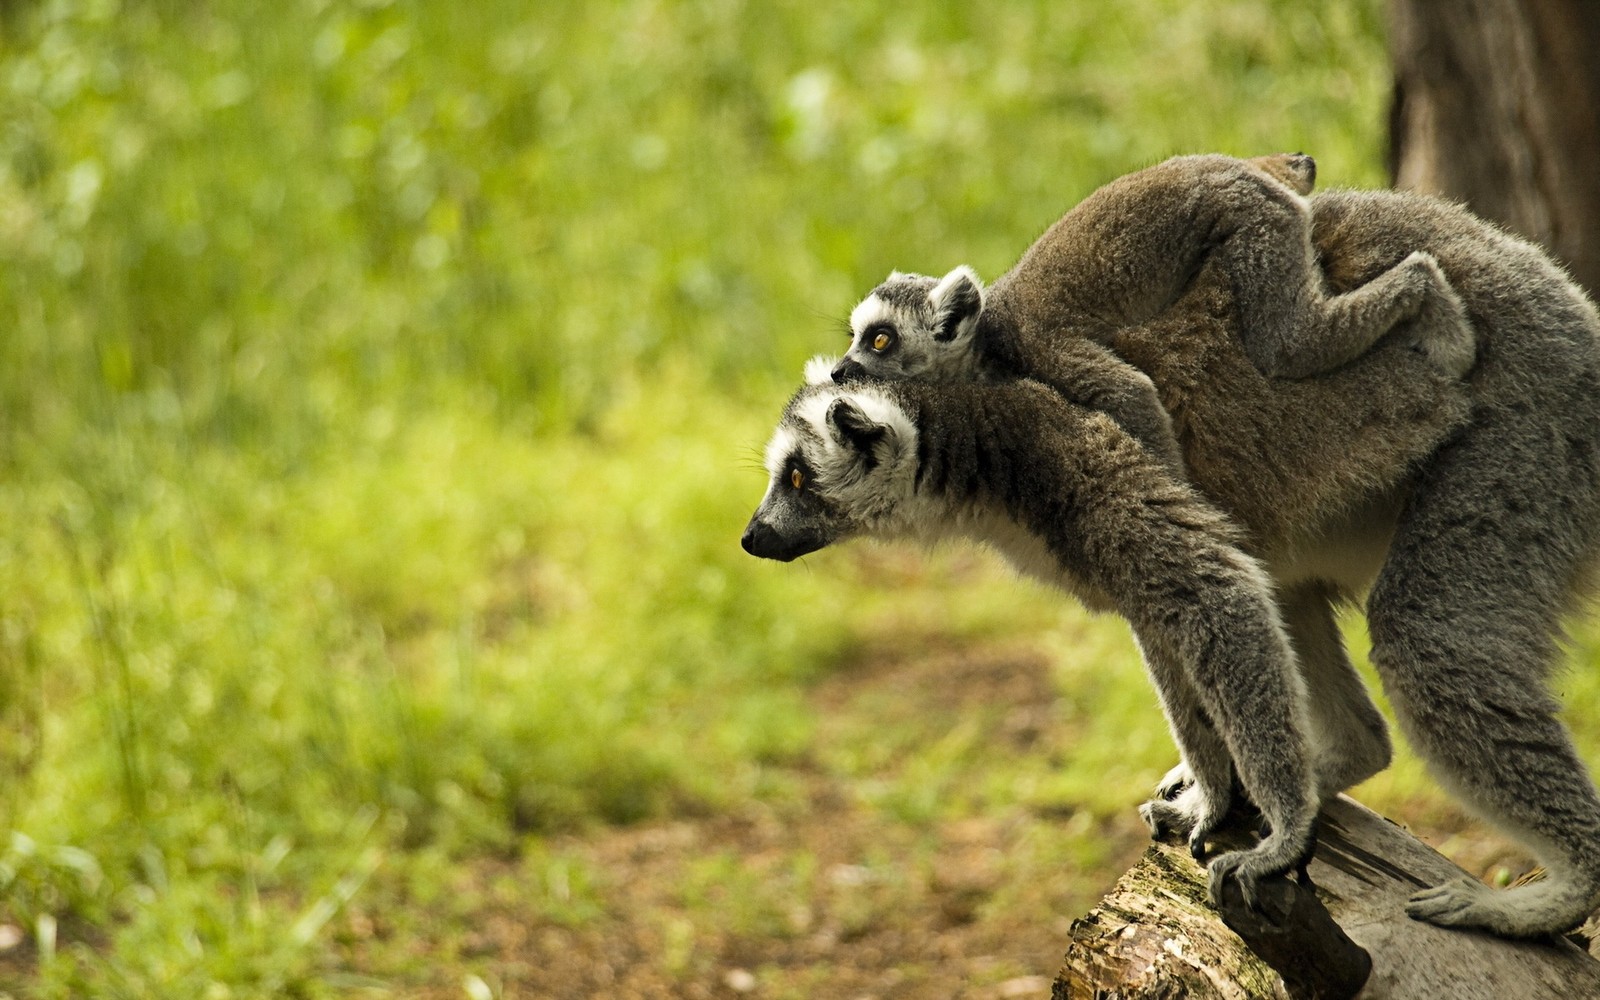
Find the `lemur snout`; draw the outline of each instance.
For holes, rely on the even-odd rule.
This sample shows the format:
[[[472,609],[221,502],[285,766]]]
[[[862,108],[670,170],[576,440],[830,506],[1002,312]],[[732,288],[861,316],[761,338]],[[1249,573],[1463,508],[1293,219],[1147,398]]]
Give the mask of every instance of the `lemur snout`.
[[[866,368],[860,362],[850,358],[844,358],[834,367],[831,373],[832,380],[837,384],[844,384],[861,378],[867,374]]]

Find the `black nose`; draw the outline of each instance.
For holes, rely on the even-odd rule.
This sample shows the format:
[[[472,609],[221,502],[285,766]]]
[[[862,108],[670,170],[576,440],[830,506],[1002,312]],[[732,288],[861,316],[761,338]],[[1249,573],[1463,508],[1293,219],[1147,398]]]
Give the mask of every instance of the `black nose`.
[[[752,518],[741,539],[741,546],[748,554],[761,558],[787,562],[820,548],[823,543],[804,535],[797,537],[787,537],[765,522]]]
[[[782,538],[776,530],[765,522],[753,517],[747,526],[741,539],[741,546],[748,554],[762,558],[778,558],[784,546]]]
[[[866,374],[866,368],[859,362],[850,358],[843,358],[834,368],[831,373],[831,377],[836,384],[842,384],[860,378]]]

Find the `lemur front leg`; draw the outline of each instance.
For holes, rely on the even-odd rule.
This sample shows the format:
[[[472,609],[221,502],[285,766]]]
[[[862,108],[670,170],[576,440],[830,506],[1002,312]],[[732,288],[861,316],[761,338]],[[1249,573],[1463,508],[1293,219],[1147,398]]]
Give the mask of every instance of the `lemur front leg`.
[[[1310,856],[1318,801],[1312,772],[1305,691],[1269,577],[1259,563],[1234,544],[1230,524],[1187,488],[1118,489],[1113,481],[1078,526],[1085,562],[1095,571],[1095,581],[1132,625],[1196,784],[1172,803],[1152,803],[1145,814],[1155,822],[1190,823],[1191,846],[1198,847],[1229,804],[1228,779],[1221,762],[1230,759],[1244,792],[1261,813],[1270,831],[1254,848],[1223,854],[1210,862],[1211,896],[1219,902],[1223,881],[1237,877],[1247,900],[1254,901],[1258,882],[1300,868]]]
[[[1138,811],[1157,839],[1173,834],[1185,836],[1192,855],[1198,860],[1205,856],[1207,844],[1232,807],[1235,777],[1233,764],[1225,744],[1201,705],[1182,665],[1141,647],[1141,654],[1159,694],[1164,713],[1184,761],[1157,786],[1157,797],[1142,804]]]
[[[1222,854],[1209,863],[1212,901],[1220,902],[1221,885],[1228,877],[1238,878],[1247,900],[1253,900],[1258,882],[1302,867],[1313,849],[1313,832],[1318,803],[1311,772],[1302,692],[1286,642],[1270,606],[1270,594],[1262,594],[1255,608],[1237,605],[1235,595],[1198,600],[1194,613],[1171,616],[1186,620],[1174,630],[1138,624],[1148,662],[1168,659],[1183,666],[1198,704],[1214,721],[1216,734],[1238,774],[1243,791],[1261,811],[1269,832],[1254,848]],[[1153,805],[1150,812],[1160,818],[1200,811],[1206,824],[1190,831],[1191,851],[1203,851],[1205,838],[1225,814],[1229,793],[1215,790],[1223,780],[1218,767],[1208,775],[1192,751],[1193,734],[1176,734],[1196,782],[1165,807]]]
[[[1039,426],[1007,466],[1017,474],[1014,493],[1043,500],[1014,507],[1028,532],[1046,541],[1067,580],[1062,584],[1112,606],[1131,625],[1173,724],[1174,735],[1197,777],[1195,799],[1176,808],[1203,831],[1228,799],[1222,752],[1237,772],[1242,790],[1270,826],[1270,833],[1251,849],[1223,854],[1210,862],[1211,897],[1219,901],[1224,880],[1237,877],[1247,900],[1255,901],[1259,881],[1295,870],[1309,857],[1318,802],[1310,762],[1305,692],[1270,579],[1261,564],[1240,547],[1240,529],[1189,485],[1168,475],[1144,450],[1095,446],[1092,421],[1078,427]],[[1070,456],[1067,476],[1058,463],[1033,460],[1037,455]],[[1173,816],[1160,806],[1149,811],[1159,820]]]

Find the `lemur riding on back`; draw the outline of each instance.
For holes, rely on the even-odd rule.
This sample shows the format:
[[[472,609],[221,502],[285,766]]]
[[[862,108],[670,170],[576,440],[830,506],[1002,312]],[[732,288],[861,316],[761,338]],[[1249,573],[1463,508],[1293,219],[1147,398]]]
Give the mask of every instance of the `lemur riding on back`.
[[[1416,251],[1363,286],[1340,295],[1328,295],[1312,242],[1308,196],[1315,180],[1315,161],[1299,153],[1247,160],[1218,155],[1181,156],[1124,177],[1097,190],[1046,231],[987,293],[970,267],[958,267],[940,279],[896,272],[864,299],[851,313],[852,346],[832,374],[841,384],[861,375],[889,378],[1028,375],[1050,385],[1070,400],[1104,411],[1170,465],[1178,465],[1169,425],[1147,378],[1103,347],[1119,329],[1145,323],[1173,305],[1205,261],[1215,255],[1233,286],[1244,351],[1267,376],[1298,378],[1327,372],[1361,356],[1386,334],[1409,322],[1413,345],[1449,373],[1463,374],[1474,362],[1475,344],[1459,299],[1430,254]]]
[[[930,346],[981,335],[1019,359],[1009,371],[983,345],[919,363],[872,378],[813,365],[768,446],[769,485],[742,538],[751,555],[788,560],[850,537],[969,537],[992,544],[1020,569],[1129,618],[1185,765],[1142,811],[1154,829],[1184,832],[1199,850],[1241,788],[1272,825],[1263,842],[1212,861],[1212,894],[1230,877],[1245,887],[1292,868],[1308,849],[1317,805],[1387,766],[1391,751],[1386,725],[1346,653],[1333,611],[1342,603],[1364,601],[1373,660],[1401,727],[1449,792],[1538,855],[1547,877],[1502,891],[1469,878],[1421,889],[1405,910],[1432,923],[1527,937],[1567,930],[1600,907],[1600,796],[1548,690],[1561,656],[1564,618],[1592,598],[1600,565],[1600,310],[1544,252],[1450,203],[1398,191],[1333,192],[1313,199],[1312,239],[1329,288],[1350,296],[1381,286],[1421,249],[1433,255],[1465,309],[1418,310],[1412,327],[1321,377],[1262,378],[1243,301],[1257,288],[1221,243],[1169,311],[1104,335],[1073,301],[1107,279],[1104,260],[1073,261],[1048,233],[994,291],[994,311],[948,308],[968,296],[959,277],[897,284],[872,309],[913,313]],[[1074,344],[1099,346],[1059,320],[1083,312],[1089,336],[1104,336],[1151,392],[1151,407],[1183,440],[1187,474],[1177,478],[1109,407],[1070,397]],[[1130,190],[1148,190],[1157,209],[1171,192],[1118,182],[1130,226],[1148,214]],[[1119,221],[1102,191],[1099,212],[1071,212],[1089,234]],[[1063,377],[1003,378],[1039,360]],[[1043,275],[1076,281],[1053,289]]]

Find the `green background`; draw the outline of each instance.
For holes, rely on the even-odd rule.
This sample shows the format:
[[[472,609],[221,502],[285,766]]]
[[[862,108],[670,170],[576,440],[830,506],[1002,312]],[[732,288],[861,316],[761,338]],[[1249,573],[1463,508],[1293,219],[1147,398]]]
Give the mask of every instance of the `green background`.
[[[848,308],[891,268],[938,272],[965,261],[992,279],[1054,218],[1098,184],[1176,152],[1313,152],[1323,186],[1380,186],[1388,65],[1374,0],[872,5],[846,2],[506,3],[20,0],[0,15],[0,911],[37,954],[8,988],[42,996],[335,995],[328,926],[379,877],[446,882],[452,867],[495,852],[543,858],[547,837],[783,796],[783,767],[819,752],[812,686],[862,655],[863,645],[1025,642],[1049,654],[1073,753],[964,770],[961,741],[914,748],[919,764],[888,780],[875,804],[906,823],[1052,803],[1125,816],[1174,757],[1124,629],[956,550],[923,559],[857,545],[784,566],[746,558],[736,540],[764,485],[759,449],[807,356],[841,349]],[[1364,798],[1426,814],[1438,801],[1413,762],[1370,784]],[[1600,754],[1600,682],[1586,669],[1561,679],[1590,760]],[[564,874],[562,893],[529,884],[530,904],[571,925],[593,916]],[[1096,859],[1093,827],[1063,829],[1064,851]]]

